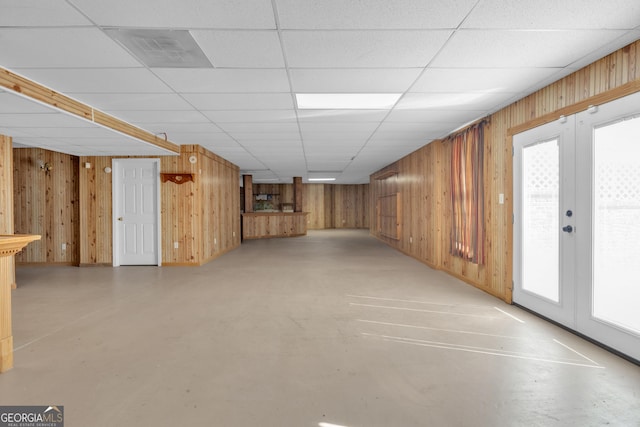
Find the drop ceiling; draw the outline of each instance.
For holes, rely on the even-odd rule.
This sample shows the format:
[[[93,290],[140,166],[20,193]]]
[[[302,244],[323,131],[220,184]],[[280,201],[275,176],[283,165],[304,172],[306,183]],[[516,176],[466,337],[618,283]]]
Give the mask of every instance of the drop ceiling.
[[[179,0],[70,0],[64,1],[0,0],[0,66],[12,71],[155,134],[165,134],[175,144],[198,144],[234,163],[258,182],[291,182],[292,177],[336,177],[336,183],[366,183],[371,173],[469,122],[485,116],[640,38],[640,3],[636,0],[536,0],[525,2],[510,0]],[[76,155],[149,155],[168,154],[160,149],[2,91],[0,95],[0,133],[12,136],[16,146],[35,146]],[[199,66],[148,66],[117,40],[117,34],[140,31],[188,33],[209,61]],[[294,96],[299,93],[402,93],[394,108],[347,110],[298,110]]]

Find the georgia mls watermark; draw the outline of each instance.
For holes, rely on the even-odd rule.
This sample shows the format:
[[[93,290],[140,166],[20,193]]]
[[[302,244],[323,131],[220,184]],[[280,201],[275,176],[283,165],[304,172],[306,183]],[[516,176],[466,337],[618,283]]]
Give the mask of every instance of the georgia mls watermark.
[[[64,406],[0,406],[0,427],[64,427]]]

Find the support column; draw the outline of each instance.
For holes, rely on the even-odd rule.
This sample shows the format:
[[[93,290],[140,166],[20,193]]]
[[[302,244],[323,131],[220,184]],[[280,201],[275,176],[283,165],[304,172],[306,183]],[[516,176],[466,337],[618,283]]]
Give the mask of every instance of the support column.
[[[302,177],[293,177],[293,181],[294,203],[294,212],[303,212],[303,196]]]
[[[11,284],[12,280],[14,255],[27,245],[29,242],[40,239],[40,235],[2,235],[0,238],[0,373],[7,371],[13,367],[13,344],[11,314]]]
[[[253,212],[253,198],[252,179],[252,175],[243,175],[244,200],[244,212],[249,213]]]
[[[4,135],[0,135],[0,235],[5,234],[14,234],[14,203],[13,199],[14,195],[13,180],[13,155],[12,138]],[[12,260],[10,268],[10,282],[12,288],[16,289],[15,272],[15,264]]]

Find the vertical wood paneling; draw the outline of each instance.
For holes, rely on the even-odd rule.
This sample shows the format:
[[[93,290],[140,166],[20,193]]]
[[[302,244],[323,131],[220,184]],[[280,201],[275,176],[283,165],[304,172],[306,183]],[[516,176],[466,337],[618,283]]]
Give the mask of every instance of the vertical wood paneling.
[[[326,228],[325,223],[325,217],[326,213],[325,204],[325,184],[305,184],[303,187],[304,194],[303,199],[303,211],[308,212],[307,221],[308,221],[307,228],[311,230],[323,229]]]
[[[448,238],[450,229],[449,186],[450,150],[445,142],[435,141],[372,175],[370,182],[371,196],[369,206],[373,210],[376,198],[396,192],[401,193],[403,202],[403,230],[401,239],[397,241],[377,236],[390,245],[428,264],[446,271],[506,301],[511,302],[512,258],[513,231],[512,226],[512,182],[513,178],[511,136],[515,128],[522,129],[535,126],[556,118],[561,114],[571,114],[585,108],[590,103],[626,95],[640,89],[640,71],[636,65],[640,51],[640,40],[512,104],[490,116],[490,123],[485,132],[485,217],[487,258],[485,265],[479,266],[449,255]],[[396,171],[398,175],[376,180],[375,176],[383,176],[390,171]],[[375,221],[371,221],[370,228],[372,234],[377,235]],[[505,195],[505,204],[498,203],[500,193]]]
[[[240,245],[240,215],[239,170],[237,166],[196,145],[184,145],[179,156],[160,156],[160,170],[164,173],[194,173],[196,181],[178,185],[170,181],[160,184],[162,233],[161,240],[163,265],[200,265]],[[114,157],[92,157],[80,158],[81,167],[87,162],[93,164],[91,169],[80,168],[81,191],[80,196],[83,215],[80,228],[82,237],[81,265],[112,264],[112,175],[104,172],[104,167],[110,166]],[[189,161],[191,156],[196,156],[196,164]],[[174,242],[178,242],[178,248],[174,248]]]
[[[14,198],[14,228],[16,233],[41,235],[42,239],[27,246],[23,251],[16,255],[16,263],[37,263],[78,265],[79,261],[79,196],[78,157],[36,148],[19,148],[14,150],[13,192]],[[47,172],[40,167],[43,162],[51,165],[51,170]]]

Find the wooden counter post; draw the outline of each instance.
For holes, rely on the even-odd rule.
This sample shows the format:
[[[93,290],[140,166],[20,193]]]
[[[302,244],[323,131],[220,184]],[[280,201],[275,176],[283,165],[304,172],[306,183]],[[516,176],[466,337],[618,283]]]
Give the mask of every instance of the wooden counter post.
[[[1,235],[0,238],[0,373],[7,371],[13,367],[13,342],[11,318],[11,285],[13,281],[13,269],[14,255],[27,245],[30,242],[41,238],[37,235]]]
[[[303,198],[302,177],[293,177],[293,181],[294,203],[294,212],[303,212]]]
[[[252,175],[243,175],[244,199],[244,212],[250,213],[253,212],[253,198],[252,179]]]

